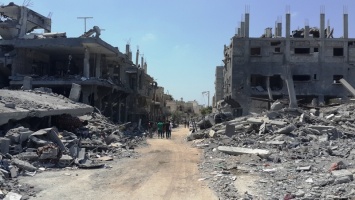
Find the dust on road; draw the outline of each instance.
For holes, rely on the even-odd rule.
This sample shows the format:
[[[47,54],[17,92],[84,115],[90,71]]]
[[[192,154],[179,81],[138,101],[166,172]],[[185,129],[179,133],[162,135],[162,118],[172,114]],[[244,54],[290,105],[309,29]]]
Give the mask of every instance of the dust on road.
[[[34,199],[38,199],[42,200],[46,199],[85,199],[89,200],[94,199],[106,200],[110,199],[145,200],[179,200],[183,199],[200,200],[213,200],[218,199],[212,191],[207,187],[207,182],[199,181],[200,175],[198,168],[199,161],[202,154],[201,150],[191,148],[184,139],[189,129],[181,128],[173,129],[172,135],[172,139],[162,139],[154,138],[148,140],[149,146],[138,150],[141,155],[138,159],[125,159],[112,163],[113,169],[85,170],[62,170],[54,172],[46,172],[36,175],[36,177],[24,178],[21,181],[31,184],[38,188],[43,189]]]

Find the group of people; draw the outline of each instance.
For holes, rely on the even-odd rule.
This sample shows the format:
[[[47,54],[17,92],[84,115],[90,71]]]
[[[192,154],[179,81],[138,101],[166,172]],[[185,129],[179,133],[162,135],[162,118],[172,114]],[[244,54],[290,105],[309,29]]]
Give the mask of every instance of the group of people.
[[[164,134],[166,139],[171,139],[171,133],[173,124],[169,121],[165,122],[161,121],[160,120],[157,124],[158,138],[164,138]]]

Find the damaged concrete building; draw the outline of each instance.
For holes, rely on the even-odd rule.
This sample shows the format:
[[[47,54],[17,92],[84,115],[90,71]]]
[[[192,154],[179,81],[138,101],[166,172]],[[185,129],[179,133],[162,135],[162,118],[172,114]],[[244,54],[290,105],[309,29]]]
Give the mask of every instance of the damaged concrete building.
[[[343,26],[342,37],[338,38],[333,37],[333,31],[330,27],[325,25],[325,14],[323,10],[320,14],[320,28],[312,28],[306,23],[305,28],[291,32],[291,16],[289,12],[286,15],[285,33],[282,35],[282,23],[280,19],[276,24],[276,31],[272,34],[272,28],[265,28],[265,34],[258,38],[249,36],[249,27],[250,15],[248,10],[244,19],[241,23],[236,34],[231,39],[231,43],[224,46],[224,82],[222,87],[224,94],[224,100],[233,107],[235,115],[245,115],[252,111],[268,108],[268,102],[277,99],[288,98],[290,102],[297,105],[297,103],[308,103],[315,99],[320,103],[326,102],[332,98],[347,98],[349,95],[347,88],[342,85],[340,80],[347,80],[350,85],[355,85],[355,80],[352,78],[355,74],[355,38],[348,38],[348,13],[344,9],[343,20]]]
[[[125,53],[120,52],[118,48],[107,43],[100,38],[100,28],[95,26],[79,37],[67,38],[66,33],[51,33],[51,19],[35,12],[26,7],[12,3],[0,7],[1,18],[0,25],[0,88],[7,87],[14,89],[31,89],[35,87],[49,87],[54,92],[68,97],[74,83],[79,91],[77,100],[95,107],[115,122],[138,121],[139,119],[148,120],[151,111],[155,104],[153,94],[157,87],[157,84],[152,77],[147,74],[147,64],[142,57],[139,65],[139,49],[136,55],[136,63],[132,63],[132,53],[127,43]],[[45,33],[34,33],[33,29],[42,29]]]

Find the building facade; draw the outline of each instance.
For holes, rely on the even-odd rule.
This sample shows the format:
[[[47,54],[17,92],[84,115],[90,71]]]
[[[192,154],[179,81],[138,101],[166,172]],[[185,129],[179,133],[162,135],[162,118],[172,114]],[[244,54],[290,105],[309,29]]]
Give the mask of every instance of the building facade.
[[[346,98],[350,93],[340,84],[339,80],[343,78],[348,81],[351,85],[355,86],[355,79],[351,78],[355,76],[355,38],[348,38],[348,13],[343,13],[343,37],[334,39],[332,35],[333,31],[329,26],[325,28],[325,13],[320,13],[320,28],[310,28],[308,24],[300,30],[290,31],[291,15],[287,12],[286,19],[285,36],[282,35],[282,22],[277,22],[275,34],[272,34],[271,28],[267,28],[261,38],[253,38],[249,37],[249,13],[245,13],[245,22],[242,22],[237,34],[231,38],[231,43],[224,46],[224,98],[227,103],[231,105],[234,109],[237,115],[246,115],[251,111],[255,111],[267,108],[269,101],[288,97],[290,104],[297,104],[297,101],[309,102],[313,99],[323,102],[331,98],[338,97]]]
[[[79,85],[81,90],[79,101],[94,106],[102,113],[116,122],[137,122],[141,119],[144,123],[149,120],[152,105],[153,93],[157,85],[153,78],[147,74],[147,64],[142,57],[139,65],[139,49],[136,55],[136,63],[132,62],[132,52],[128,43],[123,54],[118,48],[107,43],[100,38],[101,30],[97,25],[78,37],[68,38],[65,33],[51,33],[51,20],[25,7],[11,3],[0,8],[0,13],[5,20],[0,22],[0,87],[8,87],[16,89],[23,87],[25,78],[30,79],[32,87],[49,87],[54,92],[68,97],[73,83]],[[44,34],[32,33],[34,28],[44,29]]]

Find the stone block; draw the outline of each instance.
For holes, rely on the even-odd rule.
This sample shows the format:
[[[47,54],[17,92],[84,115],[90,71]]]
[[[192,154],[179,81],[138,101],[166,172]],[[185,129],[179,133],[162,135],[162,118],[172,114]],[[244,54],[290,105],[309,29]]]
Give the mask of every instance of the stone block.
[[[226,136],[231,137],[236,134],[235,130],[235,126],[233,125],[231,125],[227,124],[225,130],[225,135],[228,135]]]
[[[72,86],[70,91],[69,98],[70,99],[77,102],[78,100],[79,102],[81,91],[81,85],[73,83],[72,82]]]
[[[32,81],[33,81],[32,77],[26,76],[25,76],[23,80],[23,84],[22,89],[25,90],[32,90]]]
[[[275,102],[271,105],[270,111],[271,110],[272,111],[276,111],[280,110],[284,107],[283,104],[277,101]]]
[[[18,133],[20,134],[19,142],[21,143],[27,140],[28,140],[29,136],[34,132],[30,131],[25,131],[27,132],[22,132]]]
[[[348,183],[352,181],[353,180],[348,177],[348,176],[344,176],[342,177],[336,178],[334,182],[335,184],[339,184]]]
[[[262,158],[266,158],[271,155],[270,151],[261,149],[254,149],[238,147],[223,146],[219,146],[217,149],[222,152],[232,155],[236,155],[249,154],[256,155]]]
[[[0,151],[2,154],[6,154],[9,153],[10,145],[10,139],[6,138],[0,138]]]
[[[310,171],[311,170],[311,166],[306,166],[302,167],[297,167],[296,171]]]
[[[212,138],[216,137],[217,133],[216,135],[216,131],[212,130],[210,130],[209,135],[210,138]]]
[[[18,175],[18,168],[13,166],[10,168],[10,172],[11,178],[16,178]]]
[[[353,174],[348,170],[342,169],[344,170],[335,170],[331,172],[333,176],[337,179],[342,177],[346,177],[351,180],[353,180]]]

